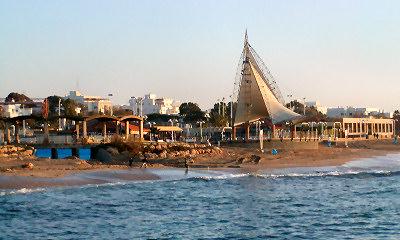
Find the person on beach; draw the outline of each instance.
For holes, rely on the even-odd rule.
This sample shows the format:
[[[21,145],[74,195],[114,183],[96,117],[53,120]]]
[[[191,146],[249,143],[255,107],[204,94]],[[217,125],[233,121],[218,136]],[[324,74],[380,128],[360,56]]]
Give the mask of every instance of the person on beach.
[[[188,171],[189,168],[188,161],[188,159],[185,159],[185,167]]]
[[[207,142],[206,140],[208,146],[211,146],[210,140],[211,139],[207,138]]]
[[[146,156],[144,156],[144,158],[142,160],[142,164],[141,168],[147,168],[147,165],[148,161]]]
[[[133,162],[133,158],[132,156],[129,160],[129,166],[132,167]]]

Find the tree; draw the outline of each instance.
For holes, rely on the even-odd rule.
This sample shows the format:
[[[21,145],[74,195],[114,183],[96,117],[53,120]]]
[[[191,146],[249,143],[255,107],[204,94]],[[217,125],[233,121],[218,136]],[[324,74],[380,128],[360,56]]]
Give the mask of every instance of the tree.
[[[199,107],[196,103],[189,102],[187,103],[182,103],[179,108],[180,112],[179,114],[183,117],[184,122],[194,123],[198,121],[204,121],[205,119],[205,114]]]
[[[210,118],[208,120],[210,124],[211,125],[217,127],[224,127],[228,125],[228,118],[217,113],[213,112],[210,113]]]
[[[151,113],[153,114],[148,114],[146,120],[148,122],[165,123],[172,119],[177,119],[180,117],[176,115],[161,114],[157,113]]]
[[[309,121],[309,122],[313,121],[317,122],[322,121],[327,121],[327,116],[324,114],[318,111],[315,107],[311,106],[312,107],[306,106],[305,107],[305,117],[306,117],[305,121]],[[304,104],[301,103],[296,100],[295,100],[288,103],[287,102],[286,107],[292,107],[293,111],[302,115],[303,115],[304,111]]]
[[[47,97],[47,99],[49,103],[49,116],[54,116],[58,115],[58,110],[59,104],[60,102],[61,110],[61,115],[71,116],[75,116],[77,115],[76,110],[77,107],[82,107],[81,105],[74,100],[70,99],[63,99],[63,98],[59,96],[54,95],[52,96]]]
[[[132,109],[128,109],[121,106],[113,106],[113,114],[114,116],[118,116],[122,117],[123,116],[132,115],[133,113]]]
[[[393,114],[393,118],[395,121],[395,133],[398,135],[400,132],[400,112],[399,110],[395,110]]]
[[[82,109],[82,108],[81,104],[80,104],[74,100],[70,99],[64,99],[66,100],[62,100],[62,105],[64,108],[64,114],[68,116],[74,116],[78,115],[76,111],[76,107],[77,109],[78,107]]]
[[[5,99],[5,103],[17,102],[20,103],[25,102],[30,103],[34,102],[30,98],[23,94],[18,93],[14,92],[11,92]]]
[[[208,120],[209,124],[213,126],[220,127],[228,126],[227,125],[230,118],[229,113],[226,112],[227,107],[226,103],[222,102],[218,102],[217,104],[216,102],[210,112],[210,116]]]
[[[210,116],[208,120],[208,123],[213,126],[224,127],[232,124],[232,119],[233,118],[234,120],[236,114],[237,102],[231,103],[233,102],[230,102],[226,103],[222,101],[214,104],[214,105],[210,112]],[[232,109],[232,118],[231,117],[231,111]],[[232,108],[231,109],[231,104],[232,104]]]

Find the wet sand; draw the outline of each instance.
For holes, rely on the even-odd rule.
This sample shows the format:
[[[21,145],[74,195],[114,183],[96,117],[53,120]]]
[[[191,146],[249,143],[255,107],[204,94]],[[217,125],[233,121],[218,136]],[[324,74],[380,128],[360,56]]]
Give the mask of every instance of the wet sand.
[[[284,149],[278,149],[278,154],[273,156],[269,150],[262,153],[259,149],[244,147],[223,147],[223,154],[213,155],[206,154],[193,157],[190,161],[190,169],[208,169],[238,172],[255,172],[261,170],[280,168],[336,166],[344,164],[348,161],[400,152],[400,145],[395,145],[389,140],[366,140],[362,141],[350,141],[347,149],[342,141],[329,148],[324,144],[320,144],[319,149],[288,150]],[[0,159],[0,189],[36,188],[41,187],[95,184],[124,181],[158,180],[159,176],[141,168],[141,162],[134,163],[133,167],[127,166],[127,161],[110,164],[104,164],[76,159],[60,159],[56,160],[32,158],[26,158]],[[182,161],[153,160],[149,162],[148,168],[162,169],[167,168],[182,167]],[[23,169],[22,165],[28,162],[34,163],[33,169]]]
[[[114,170],[113,170],[99,170],[88,172],[89,171],[80,172],[76,172],[68,176],[51,178],[52,177],[42,177],[20,176],[8,176],[0,175],[0,189],[12,189],[31,188],[54,187],[76,186],[92,184],[100,184],[120,182],[134,181],[157,180],[160,178],[157,175],[153,174],[145,169]]]

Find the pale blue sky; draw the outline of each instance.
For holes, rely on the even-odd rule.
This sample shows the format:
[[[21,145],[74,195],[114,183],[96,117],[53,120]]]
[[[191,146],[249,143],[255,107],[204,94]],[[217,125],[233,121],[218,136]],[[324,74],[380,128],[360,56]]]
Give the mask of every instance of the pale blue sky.
[[[285,95],[290,93],[299,98],[305,97],[310,100],[319,100],[326,106],[369,106],[392,110],[400,108],[400,1],[336,1],[199,1],[75,1],[71,0],[31,1],[0,0],[0,96],[4,97],[11,91],[24,92],[30,96],[41,97],[54,94],[64,95],[79,84],[79,89],[89,95],[104,95],[114,93],[114,102],[127,103],[130,97],[152,92],[158,95],[172,97],[182,101],[197,101],[202,108],[209,108],[216,99],[229,96],[232,91],[237,64],[242,50],[244,30],[248,29],[250,42],[268,66],[275,77],[281,90]]]

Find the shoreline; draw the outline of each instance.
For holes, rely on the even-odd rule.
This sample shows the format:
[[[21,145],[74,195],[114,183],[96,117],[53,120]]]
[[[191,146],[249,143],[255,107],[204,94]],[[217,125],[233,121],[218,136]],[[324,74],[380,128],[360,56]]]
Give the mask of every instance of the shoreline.
[[[117,182],[156,180],[161,179],[159,175],[152,173],[152,170],[160,170],[164,169],[186,171],[182,166],[182,159],[170,160],[158,160],[148,161],[149,168],[140,168],[142,162],[136,162],[132,168],[125,164],[105,164],[77,159],[41,159],[33,157],[24,158],[0,159],[0,182],[0,189],[11,189],[53,187],[75,186],[93,184],[101,184]],[[235,173],[249,173],[276,169],[306,167],[320,167],[339,166],[351,161],[400,153],[400,146],[392,144],[390,140],[382,141],[359,141],[349,142],[349,149],[340,145],[333,147],[327,147],[321,143],[318,149],[298,149],[294,150],[280,149],[277,155],[273,155],[269,152],[262,153],[255,148],[241,147],[223,147],[223,153],[216,155],[200,155],[190,159],[189,170],[202,170],[225,171]],[[35,166],[31,169],[15,168],[27,162],[32,162]]]

